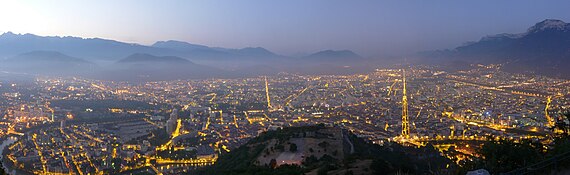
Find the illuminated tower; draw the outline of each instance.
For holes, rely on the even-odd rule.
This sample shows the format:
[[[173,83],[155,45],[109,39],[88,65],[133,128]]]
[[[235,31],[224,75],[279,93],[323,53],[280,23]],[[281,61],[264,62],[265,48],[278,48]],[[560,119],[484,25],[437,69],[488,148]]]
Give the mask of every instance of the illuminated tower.
[[[265,75],[265,89],[266,93],[267,105],[268,109],[271,109],[272,107],[270,100],[269,91],[267,78]]]
[[[550,105],[552,101],[552,97],[548,95],[546,105],[544,110],[546,119],[548,120],[548,125],[549,127],[553,127],[555,123],[554,124],[554,119],[550,116],[548,112]]]
[[[404,69],[402,70],[403,74],[403,88],[402,107],[402,131],[401,136],[405,138],[409,138],[409,130],[408,111],[407,93],[406,90],[406,80],[405,71]]]

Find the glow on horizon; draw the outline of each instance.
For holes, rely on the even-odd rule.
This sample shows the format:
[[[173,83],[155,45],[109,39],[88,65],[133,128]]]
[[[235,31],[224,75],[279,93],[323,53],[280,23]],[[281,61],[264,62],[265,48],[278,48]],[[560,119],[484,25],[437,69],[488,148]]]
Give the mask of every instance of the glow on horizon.
[[[22,33],[31,33],[46,34],[50,34],[54,31],[50,31],[50,19],[48,16],[40,14],[38,9],[33,6],[29,6],[21,1],[8,0],[0,2],[0,27],[0,32],[2,33],[10,31]]]
[[[263,47],[280,54],[309,53],[325,49],[349,49],[365,56],[408,53],[425,50],[452,48],[465,42],[477,40],[486,35],[502,33],[521,33],[535,23],[545,19],[560,19],[570,23],[570,15],[567,11],[570,1],[556,0],[545,2],[532,0],[478,1],[456,1],[452,0],[432,2],[420,1],[365,1],[318,0],[258,1],[254,0],[232,1],[199,1],[177,0],[162,1],[144,0],[80,0],[1,0],[0,5],[0,32],[29,33],[45,36],[74,36],[88,38],[102,38],[146,45],[165,40],[178,40],[203,45],[233,48],[254,47]]]

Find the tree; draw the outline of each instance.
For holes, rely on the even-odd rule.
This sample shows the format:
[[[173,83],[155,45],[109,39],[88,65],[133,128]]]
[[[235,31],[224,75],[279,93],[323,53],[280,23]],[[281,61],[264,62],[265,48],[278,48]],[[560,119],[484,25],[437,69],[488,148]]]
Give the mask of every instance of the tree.
[[[570,137],[556,137],[553,142],[553,144],[554,142],[553,149],[549,151],[550,156],[554,156],[565,153],[570,151]]]
[[[500,173],[507,172],[512,170],[530,165],[534,163],[538,162],[543,159],[542,150],[542,144],[538,142],[534,142],[530,140],[524,140],[518,143],[508,140],[501,140],[497,141],[490,141],[484,144],[479,151],[483,158],[481,163],[485,168],[489,170],[493,173]]]
[[[274,169],[278,166],[277,165],[276,159],[271,159],[270,162],[270,167]]]
[[[570,111],[564,111],[566,112],[561,112],[561,119],[558,119],[552,129],[552,130],[556,131],[557,130],[562,132],[557,135],[560,137],[564,137],[570,135],[570,125],[564,121],[566,120],[570,122]]]
[[[307,167],[314,165],[314,164],[319,162],[319,160],[313,155],[312,155],[308,157],[303,160],[302,164]]]
[[[327,164],[322,167],[320,168],[319,169],[317,172],[318,175],[327,175],[329,171],[335,170],[339,168],[338,167],[334,165],[330,164]]]
[[[557,121],[553,127],[552,129],[555,131],[558,130],[559,132],[554,136],[553,141],[552,149],[548,151],[548,155],[549,157],[553,157],[570,152],[570,126],[566,121],[570,122],[570,111],[564,111],[566,112],[561,112],[561,117]],[[557,162],[562,165],[566,165],[570,164],[570,160],[566,160],[564,161],[563,161]]]
[[[1,169],[2,166],[3,168],[1,160],[0,163],[0,175],[5,175],[6,173],[2,167]]]
[[[276,146],[275,145],[275,149],[279,151],[284,151],[285,148],[284,147],[282,144],[280,144]]]
[[[320,143],[317,145],[323,148],[325,148],[330,144],[328,142],[324,141]]]
[[[295,143],[291,143],[290,146],[290,151],[292,152],[296,152],[297,150],[298,149],[296,144]]]

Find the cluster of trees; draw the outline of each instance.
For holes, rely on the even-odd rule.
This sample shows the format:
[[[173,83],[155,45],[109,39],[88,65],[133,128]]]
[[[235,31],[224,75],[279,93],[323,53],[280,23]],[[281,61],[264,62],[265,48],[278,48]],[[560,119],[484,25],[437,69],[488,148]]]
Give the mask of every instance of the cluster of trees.
[[[275,147],[276,150],[296,152],[298,149],[298,145],[290,142],[288,149],[284,148],[285,141],[293,137],[303,136],[299,133],[314,132],[326,127],[323,125],[312,125],[314,126],[290,127],[266,132],[257,137],[252,139],[245,144],[234,150],[229,153],[222,154],[218,159],[217,163],[211,167],[197,170],[193,173],[208,175],[212,174],[229,175],[301,175],[319,166],[320,164],[313,162],[309,163],[316,166],[304,167],[293,165],[286,165],[276,166],[276,161],[272,160],[269,165],[259,166],[255,164],[259,155],[262,155],[270,140],[277,139],[278,143]]]
[[[528,166],[543,160],[544,158],[543,146],[540,142],[536,142],[529,140],[524,140],[520,142],[516,142],[508,140],[500,140],[496,141],[489,141],[484,144],[478,152],[482,156],[474,160],[463,165],[465,170],[479,169],[483,168],[493,173],[504,173],[521,167]]]
[[[259,154],[265,149],[266,145],[265,143],[253,143],[243,145],[238,148],[233,150],[229,153],[221,154],[218,160],[214,166],[203,169],[196,170],[193,174],[204,175],[274,175],[300,175],[303,173],[303,169],[298,166],[280,166],[276,168],[269,167],[271,165],[263,166],[256,166],[254,163]]]
[[[545,145],[535,140],[525,140],[517,142],[509,140],[491,140],[487,142],[478,150],[479,158],[461,165],[461,168],[453,169],[448,169],[449,164],[453,166],[454,162],[440,155],[438,151],[430,145],[420,148],[413,148],[394,144],[387,146],[382,146],[368,143],[352,134],[346,133],[353,144],[355,152],[341,160],[337,160],[328,155],[318,159],[313,156],[307,157],[301,166],[289,165],[278,167],[274,165],[260,166],[255,165],[256,157],[262,153],[268,141],[272,139],[283,141],[302,133],[309,131],[315,132],[326,127],[322,125],[285,128],[281,130],[267,132],[254,139],[230,153],[220,156],[218,162],[212,167],[195,171],[199,174],[232,174],[236,175],[245,174],[261,175],[268,174],[283,174],[300,175],[315,170],[321,175],[331,171],[345,168],[355,161],[368,159],[373,160],[368,170],[375,174],[464,174],[468,171],[483,168],[495,174],[508,172],[541,162],[550,160],[562,154],[568,155],[570,151],[570,112],[563,114],[564,119],[558,121],[553,129],[558,130],[557,134],[553,136],[551,145]],[[570,167],[570,158],[563,160],[557,160],[556,166],[561,169]],[[288,151],[295,152],[297,145],[291,144]],[[537,169],[537,172],[547,172],[553,168],[548,166],[547,169]],[[319,147],[327,147],[326,143],[320,143]]]
[[[433,146],[429,145],[420,148],[403,146],[398,144],[385,145],[383,146],[369,143],[364,140],[359,138],[352,134],[348,134],[349,139],[353,144],[355,152],[344,160],[345,164],[358,159],[369,159],[373,160],[370,166],[372,173],[380,175],[389,174],[447,174],[446,172],[442,172],[442,170],[446,170],[448,164],[453,164],[453,162],[445,157],[441,156],[439,152]]]
[[[306,126],[296,127],[288,127],[281,129],[280,129],[273,131],[269,131],[265,132],[249,141],[248,144],[255,143],[259,143],[271,140],[272,139],[277,139],[279,143],[281,143],[293,137],[302,136],[300,137],[304,136],[301,134],[308,132],[315,132],[321,129],[325,128],[324,124],[321,124],[317,125]]]
[[[147,137],[149,142],[152,146],[157,146],[162,145],[166,143],[170,140],[170,134],[166,132],[167,131],[163,128],[158,128],[156,129],[151,131],[151,136],[149,137]],[[137,140],[136,138],[135,140]]]
[[[7,173],[3,170],[5,169],[1,168],[3,166],[1,160],[0,163],[0,175],[6,175]]]
[[[541,142],[533,140],[525,140],[518,142],[508,140],[488,141],[478,151],[481,157],[466,163],[463,167],[463,172],[476,169],[485,169],[494,174],[510,172],[511,171],[530,166],[540,162],[554,162],[548,166],[548,164],[542,169],[537,169],[533,171],[544,173],[558,169],[570,168],[570,158],[563,160],[557,160],[560,155],[570,153],[570,126],[567,121],[570,121],[570,112],[564,112],[556,123],[552,129],[557,131],[552,137],[553,141],[548,145],[543,145]]]
[[[316,126],[293,127],[285,128],[281,130],[267,132],[251,140],[247,143],[232,151],[230,153],[222,154],[215,165],[203,169],[195,170],[194,174],[200,174],[249,175],[282,175],[301,175],[313,171],[317,171],[317,174],[326,174],[331,171],[338,170],[348,170],[353,163],[362,160],[373,160],[371,167],[361,167],[366,171],[376,174],[392,174],[401,172],[411,174],[431,174],[441,169],[445,169],[445,164],[451,164],[452,162],[446,158],[439,155],[439,152],[432,147],[416,148],[410,148],[395,144],[390,146],[383,146],[372,144],[347,132],[350,141],[354,144],[355,153],[347,156],[342,159],[338,159],[330,155],[325,155],[319,158],[312,156],[306,157],[301,166],[293,165],[286,165],[276,166],[276,161],[272,160],[269,165],[259,166],[255,164],[259,155],[262,155],[264,150],[271,139],[285,140],[292,137],[303,136],[298,133],[311,132],[318,132],[318,130],[327,128],[323,125],[314,125]],[[295,152],[298,145],[290,144],[288,151]],[[320,142],[319,147],[325,148],[331,145],[327,142]],[[417,156],[407,152],[415,152],[424,155],[432,155],[430,156]],[[353,171],[346,171],[349,175]]]

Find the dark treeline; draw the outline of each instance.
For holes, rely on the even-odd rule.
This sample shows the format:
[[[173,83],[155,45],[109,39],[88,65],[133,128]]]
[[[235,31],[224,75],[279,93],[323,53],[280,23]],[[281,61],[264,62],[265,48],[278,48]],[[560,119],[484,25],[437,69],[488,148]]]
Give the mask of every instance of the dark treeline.
[[[554,132],[550,145],[545,145],[538,141],[534,140],[524,140],[517,142],[506,140],[494,140],[486,142],[478,151],[481,156],[475,160],[465,163],[462,168],[463,173],[470,170],[479,169],[486,169],[492,174],[508,173],[517,170],[525,171],[524,169],[532,170],[531,173],[543,173],[554,172],[570,168],[570,144],[570,126],[567,121],[570,121],[570,111],[563,113],[561,117],[552,129]],[[537,164],[538,163],[545,165],[542,169],[525,168]],[[518,174],[516,171],[512,173]]]

